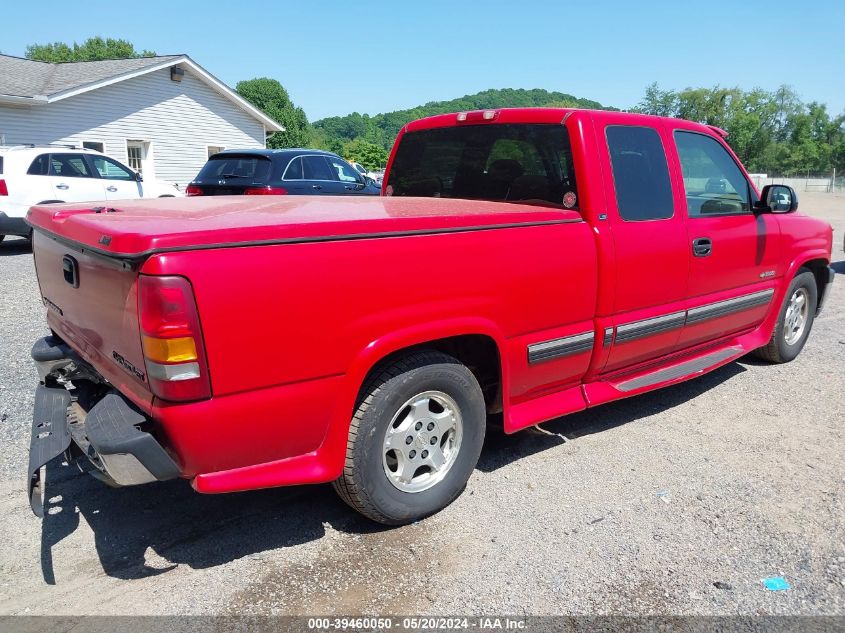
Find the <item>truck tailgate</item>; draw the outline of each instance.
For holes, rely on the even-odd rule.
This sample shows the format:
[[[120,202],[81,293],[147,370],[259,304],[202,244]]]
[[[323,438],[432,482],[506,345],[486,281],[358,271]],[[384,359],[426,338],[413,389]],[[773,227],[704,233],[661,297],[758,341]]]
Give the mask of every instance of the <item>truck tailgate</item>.
[[[146,380],[144,359],[140,339],[137,305],[137,268],[123,262],[90,252],[82,247],[58,241],[35,229],[33,236],[33,251],[42,300],[47,308],[47,320],[52,330],[73,348],[116,388],[145,411],[150,412],[152,397]]]

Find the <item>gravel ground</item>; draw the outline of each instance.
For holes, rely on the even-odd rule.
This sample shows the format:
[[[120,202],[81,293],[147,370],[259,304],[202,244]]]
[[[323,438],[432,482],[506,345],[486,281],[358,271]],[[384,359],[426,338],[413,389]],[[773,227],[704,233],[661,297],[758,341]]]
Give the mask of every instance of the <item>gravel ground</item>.
[[[746,358],[696,380],[549,423],[511,437],[491,435],[466,492],[447,510],[425,521],[398,529],[382,529],[361,519],[336,499],[328,485],[202,497],[181,481],[113,491],[71,467],[51,464],[48,475],[52,512],[43,523],[31,515],[24,490],[33,391],[37,378],[29,358],[30,343],[46,331],[31,256],[24,242],[8,239],[0,247],[0,440],[0,614],[491,614],[745,614],[845,614],[845,371],[845,278],[840,277],[802,355],[790,365],[771,366]],[[845,225],[845,195],[803,194],[802,208],[834,223],[837,272],[845,273],[842,236]],[[783,575],[792,587],[786,591],[766,591],[761,580]]]

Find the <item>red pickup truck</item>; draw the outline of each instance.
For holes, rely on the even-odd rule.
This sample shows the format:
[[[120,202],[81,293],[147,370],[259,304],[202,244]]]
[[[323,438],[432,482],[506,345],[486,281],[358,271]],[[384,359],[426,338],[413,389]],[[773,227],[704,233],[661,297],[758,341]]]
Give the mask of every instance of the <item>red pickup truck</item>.
[[[477,463],[489,414],[499,416],[508,434],[560,416],[699,376],[755,350],[770,362],[787,362],[800,353],[832,281],[830,225],[797,213],[797,196],[789,187],[771,186],[758,193],[718,129],[679,120],[610,112],[556,109],[513,109],[450,114],[409,123],[392,149],[383,198],[215,197],[32,207],[35,266],[52,336],[36,342],[32,354],[39,370],[30,459],[30,502],[42,514],[41,466],[58,454],[89,459],[91,472],[112,484],[127,485],[183,477],[199,492],[216,493],[331,481],[347,504],[378,522],[401,525],[441,510],[459,495]]]

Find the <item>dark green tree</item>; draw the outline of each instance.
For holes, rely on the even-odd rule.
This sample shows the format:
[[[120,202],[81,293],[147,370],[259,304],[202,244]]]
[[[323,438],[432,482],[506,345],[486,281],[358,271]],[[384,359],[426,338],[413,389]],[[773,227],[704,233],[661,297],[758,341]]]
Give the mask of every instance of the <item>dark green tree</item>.
[[[388,152],[384,148],[359,138],[344,144],[340,153],[346,159],[360,163],[369,170],[381,169],[385,167],[388,159]]]
[[[75,42],[71,45],[61,42],[57,42],[45,44],[34,44],[27,46],[25,56],[29,59],[47,62],[69,62],[92,61],[111,59],[121,59],[147,57],[154,57],[157,53],[149,50],[137,51],[132,43],[122,39],[104,38],[97,36],[88,39],[81,44]]]
[[[736,88],[687,88],[679,92],[662,89],[655,83],[648,86],[644,98],[632,111],[663,116],[672,116],[724,128],[729,134],[728,141],[749,171],[785,175],[805,173],[827,174],[834,168],[841,172],[845,166],[845,114],[832,118],[823,104],[803,102],[793,89],[784,85],[774,91],[767,91],[757,88],[747,91]]]
[[[674,91],[668,90],[664,91],[659,88],[658,84],[655,82],[647,86],[645,95],[642,101],[631,111],[635,112],[660,116],[677,116],[677,95]]]
[[[271,118],[279,123],[285,128],[285,132],[276,132],[267,139],[267,146],[271,148],[300,147],[307,147],[311,140],[311,129],[304,111],[292,103],[287,92],[277,80],[268,78],[257,78],[238,82],[235,89],[243,97]]]

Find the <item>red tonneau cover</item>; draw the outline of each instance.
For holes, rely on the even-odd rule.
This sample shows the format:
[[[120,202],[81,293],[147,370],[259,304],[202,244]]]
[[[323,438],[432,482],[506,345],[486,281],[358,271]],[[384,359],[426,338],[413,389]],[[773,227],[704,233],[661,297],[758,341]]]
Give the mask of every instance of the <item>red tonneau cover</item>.
[[[322,196],[277,196],[259,199],[248,196],[215,196],[209,197],[169,198],[34,206],[30,210],[26,219],[35,229],[84,247],[88,250],[120,258],[138,258],[157,252],[253,244],[363,238],[384,235],[425,233],[580,220],[577,212],[523,204],[450,199],[369,197],[361,198]]]

